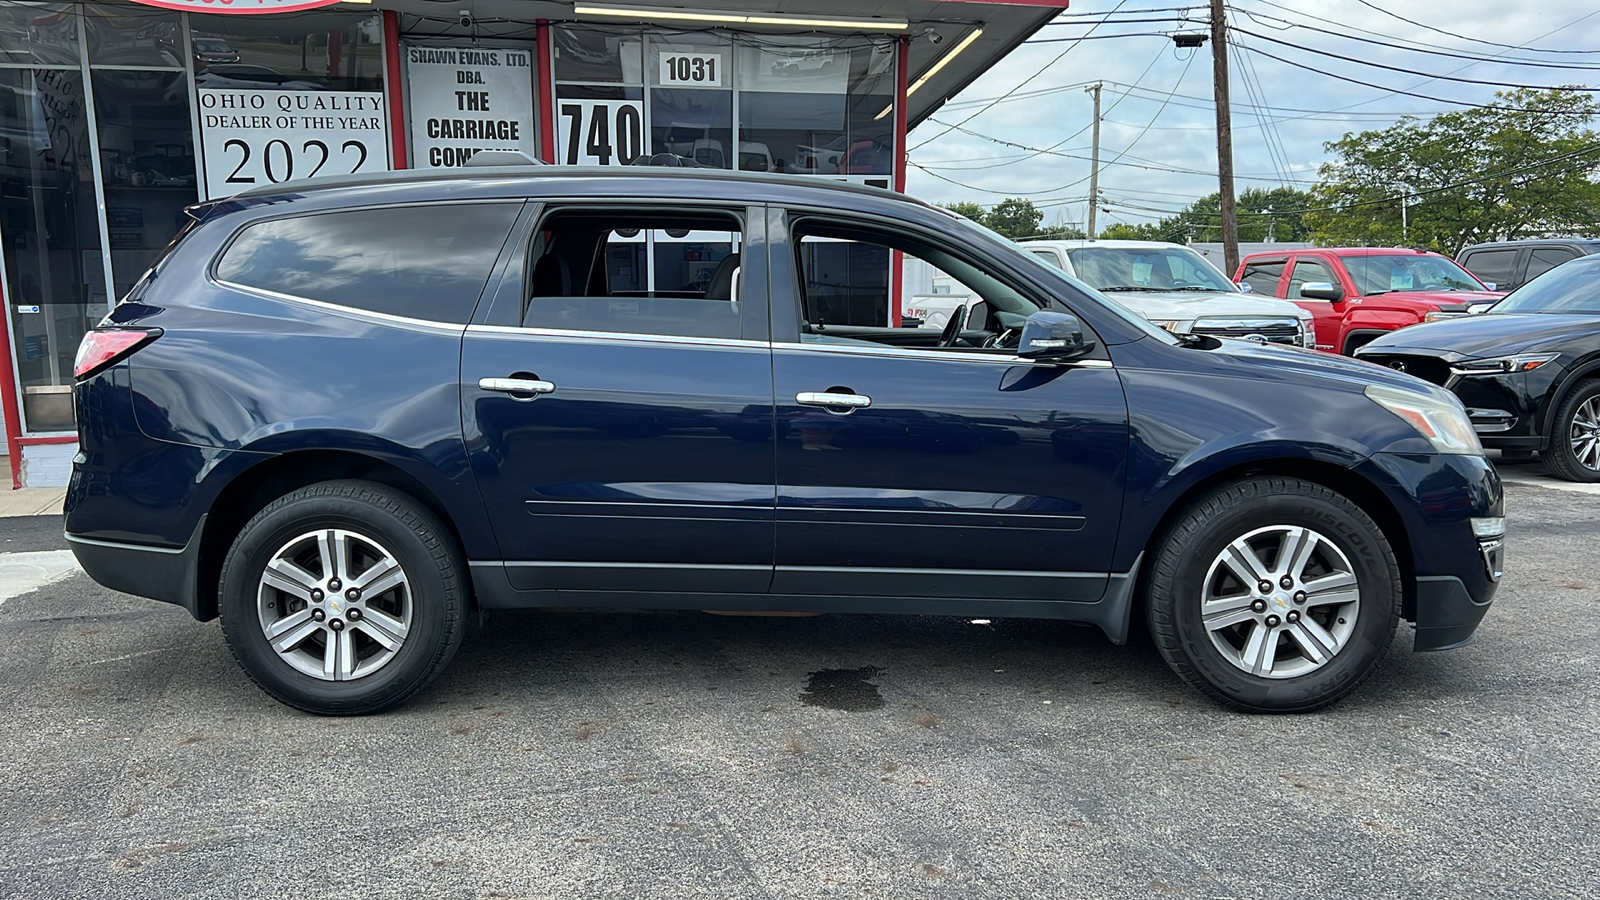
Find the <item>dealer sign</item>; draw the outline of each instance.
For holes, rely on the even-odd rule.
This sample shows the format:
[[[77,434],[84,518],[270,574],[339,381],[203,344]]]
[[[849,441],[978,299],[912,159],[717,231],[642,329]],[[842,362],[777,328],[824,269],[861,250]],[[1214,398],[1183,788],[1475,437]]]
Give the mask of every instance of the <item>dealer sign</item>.
[[[199,13],[224,14],[262,14],[303,10],[331,5],[341,0],[132,0],[138,4]]]

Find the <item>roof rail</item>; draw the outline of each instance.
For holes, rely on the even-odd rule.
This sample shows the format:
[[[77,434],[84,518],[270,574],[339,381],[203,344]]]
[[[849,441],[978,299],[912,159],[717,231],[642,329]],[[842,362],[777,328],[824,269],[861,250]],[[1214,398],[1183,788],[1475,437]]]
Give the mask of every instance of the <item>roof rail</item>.
[[[467,167],[495,167],[533,165],[545,165],[544,162],[521,150],[483,150],[473,154],[463,165]]]

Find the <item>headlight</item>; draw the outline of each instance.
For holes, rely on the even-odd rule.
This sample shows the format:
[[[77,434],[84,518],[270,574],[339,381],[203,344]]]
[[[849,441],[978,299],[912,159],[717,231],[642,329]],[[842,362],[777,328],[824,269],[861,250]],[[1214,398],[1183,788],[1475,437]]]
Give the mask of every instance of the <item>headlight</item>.
[[[1543,354],[1527,354],[1495,358],[1461,361],[1452,365],[1452,372],[1461,376],[1482,375],[1498,375],[1530,371],[1558,358],[1560,353],[1547,353]]]
[[[1310,320],[1302,321],[1302,346],[1311,349],[1316,349],[1317,345],[1314,323]]]
[[[1424,323],[1432,322],[1468,316],[1469,313],[1465,311],[1447,311],[1437,310],[1426,313],[1423,318]]]
[[[1482,446],[1463,407],[1453,396],[1443,398],[1376,385],[1370,385],[1365,388],[1366,397],[1409,423],[1433,445],[1437,452],[1445,454],[1482,455]]]

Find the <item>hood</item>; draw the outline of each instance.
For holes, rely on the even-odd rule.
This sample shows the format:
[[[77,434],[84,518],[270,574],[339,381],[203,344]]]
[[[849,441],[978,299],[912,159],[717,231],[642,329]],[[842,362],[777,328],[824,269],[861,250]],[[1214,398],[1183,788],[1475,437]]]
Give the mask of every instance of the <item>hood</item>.
[[[1504,292],[1476,291],[1461,291],[1395,291],[1356,298],[1352,298],[1352,302],[1359,300],[1365,302],[1388,302],[1401,301],[1425,304],[1431,307],[1442,306],[1463,305],[1480,302],[1494,302],[1505,296]]]
[[[1157,291],[1117,291],[1103,295],[1148,319],[1157,320],[1191,320],[1203,316],[1241,316],[1254,317],[1271,316],[1309,320],[1311,315],[1292,302],[1271,298],[1255,297],[1240,293],[1217,293]]]
[[[1591,315],[1523,314],[1498,314],[1490,312],[1482,315],[1411,326],[1384,335],[1364,346],[1363,350],[1381,351],[1426,350],[1454,359],[1468,359],[1501,356],[1556,343],[1564,343],[1587,334],[1600,334],[1600,317]]]
[[[1221,348],[1209,352],[1229,357],[1254,368],[1266,367],[1301,376],[1338,381],[1357,391],[1363,390],[1367,385],[1376,384],[1435,396],[1450,397],[1449,393],[1424,380],[1377,364],[1308,349],[1246,341],[1223,339]]]

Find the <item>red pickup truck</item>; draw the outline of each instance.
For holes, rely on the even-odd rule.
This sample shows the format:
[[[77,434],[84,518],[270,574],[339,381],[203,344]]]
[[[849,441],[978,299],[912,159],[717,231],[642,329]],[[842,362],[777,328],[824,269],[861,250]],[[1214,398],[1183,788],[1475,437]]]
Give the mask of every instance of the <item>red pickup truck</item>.
[[[1384,333],[1418,323],[1466,315],[1478,304],[1486,308],[1504,294],[1488,290],[1480,281],[1446,256],[1426,251],[1391,248],[1316,248],[1251,254],[1242,260],[1234,281],[1250,285],[1250,291],[1292,301],[1313,314],[1317,349],[1347,355]]]

